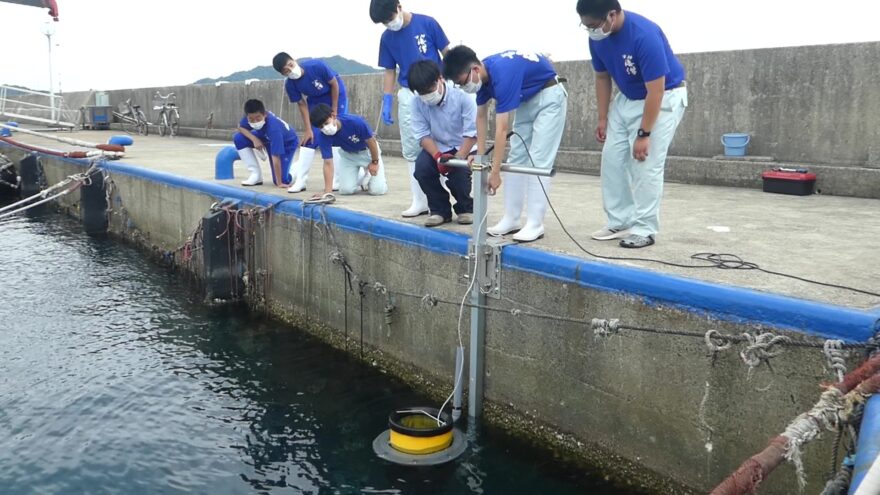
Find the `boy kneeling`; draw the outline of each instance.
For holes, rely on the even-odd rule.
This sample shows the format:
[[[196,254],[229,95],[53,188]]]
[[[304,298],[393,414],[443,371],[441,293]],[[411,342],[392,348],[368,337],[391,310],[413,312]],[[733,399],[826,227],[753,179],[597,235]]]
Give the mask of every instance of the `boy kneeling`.
[[[298,146],[298,138],[294,130],[285,122],[266,110],[261,100],[252,99],[247,101],[244,106],[245,117],[241,119],[237,132],[233,136],[233,141],[241,159],[247,167],[250,173],[249,178],[241,183],[245,186],[254,186],[263,184],[261,168],[255,150],[259,151],[264,156],[267,149],[271,160],[271,168],[274,185],[281,187],[288,187],[292,179],[289,173],[290,166]]]
[[[324,161],[324,196],[331,194],[334,165],[338,168],[340,194],[347,195],[354,194],[358,188],[358,171],[365,167],[370,177],[368,184],[361,186],[371,195],[384,195],[388,190],[380,148],[372,130],[362,117],[351,114],[333,115],[330,107],[322,102],[310,110],[310,120],[312,125],[322,131],[316,140]],[[332,147],[339,147],[338,163],[334,164]],[[318,194],[312,199],[318,199],[322,196]]]

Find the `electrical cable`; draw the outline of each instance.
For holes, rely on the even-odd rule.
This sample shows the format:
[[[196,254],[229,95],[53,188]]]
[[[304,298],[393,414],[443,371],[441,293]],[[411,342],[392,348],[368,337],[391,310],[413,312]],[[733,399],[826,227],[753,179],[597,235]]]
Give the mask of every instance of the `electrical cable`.
[[[539,181],[549,207],[566,236],[583,252],[595,258],[616,261],[637,261],[653,263],[680,268],[693,269],[711,268],[741,270],[756,270],[768,274],[792,279],[811,284],[834,288],[876,297],[880,297],[880,293],[873,292],[847,286],[821,282],[793,275],[761,268],[758,264],[746,261],[734,254],[722,253],[694,253],[689,257],[694,260],[707,262],[703,265],[685,264],[650,258],[607,256],[593,253],[584,247],[568,230],[551,201],[543,183]],[[528,146],[524,138],[514,130],[508,134],[508,138],[515,135],[521,140],[532,167],[537,168],[533,160]]]

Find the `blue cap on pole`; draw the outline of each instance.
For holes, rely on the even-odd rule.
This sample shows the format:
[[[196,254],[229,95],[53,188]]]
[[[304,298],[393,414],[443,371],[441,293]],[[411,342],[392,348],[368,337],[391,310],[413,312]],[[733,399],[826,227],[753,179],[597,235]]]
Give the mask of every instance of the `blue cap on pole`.
[[[133,138],[127,135],[114,135],[108,140],[108,144],[124,146],[130,146],[134,144]]]
[[[12,133],[9,129],[5,128],[0,128],[0,137],[11,137]],[[6,122],[5,125],[13,127],[19,127],[17,123],[16,122],[10,121],[11,122]]]

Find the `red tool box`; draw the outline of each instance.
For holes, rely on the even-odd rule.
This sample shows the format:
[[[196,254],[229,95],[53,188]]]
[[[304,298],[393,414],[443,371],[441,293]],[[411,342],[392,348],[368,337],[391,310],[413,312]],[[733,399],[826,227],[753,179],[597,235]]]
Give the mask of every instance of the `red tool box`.
[[[776,168],[762,173],[763,185],[763,191],[765,192],[804,196],[813,194],[817,176],[806,169]]]

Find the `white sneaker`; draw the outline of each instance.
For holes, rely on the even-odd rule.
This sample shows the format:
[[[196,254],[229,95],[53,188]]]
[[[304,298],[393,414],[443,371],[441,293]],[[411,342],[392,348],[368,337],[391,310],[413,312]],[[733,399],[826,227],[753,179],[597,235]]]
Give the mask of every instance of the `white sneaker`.
[[[626,237],[630,234],[630,229],[612,229],[607,227],[603,227],[603,228],[592,233],[591,237],[595,240],[603,241],[608,240],[618,239]]]

